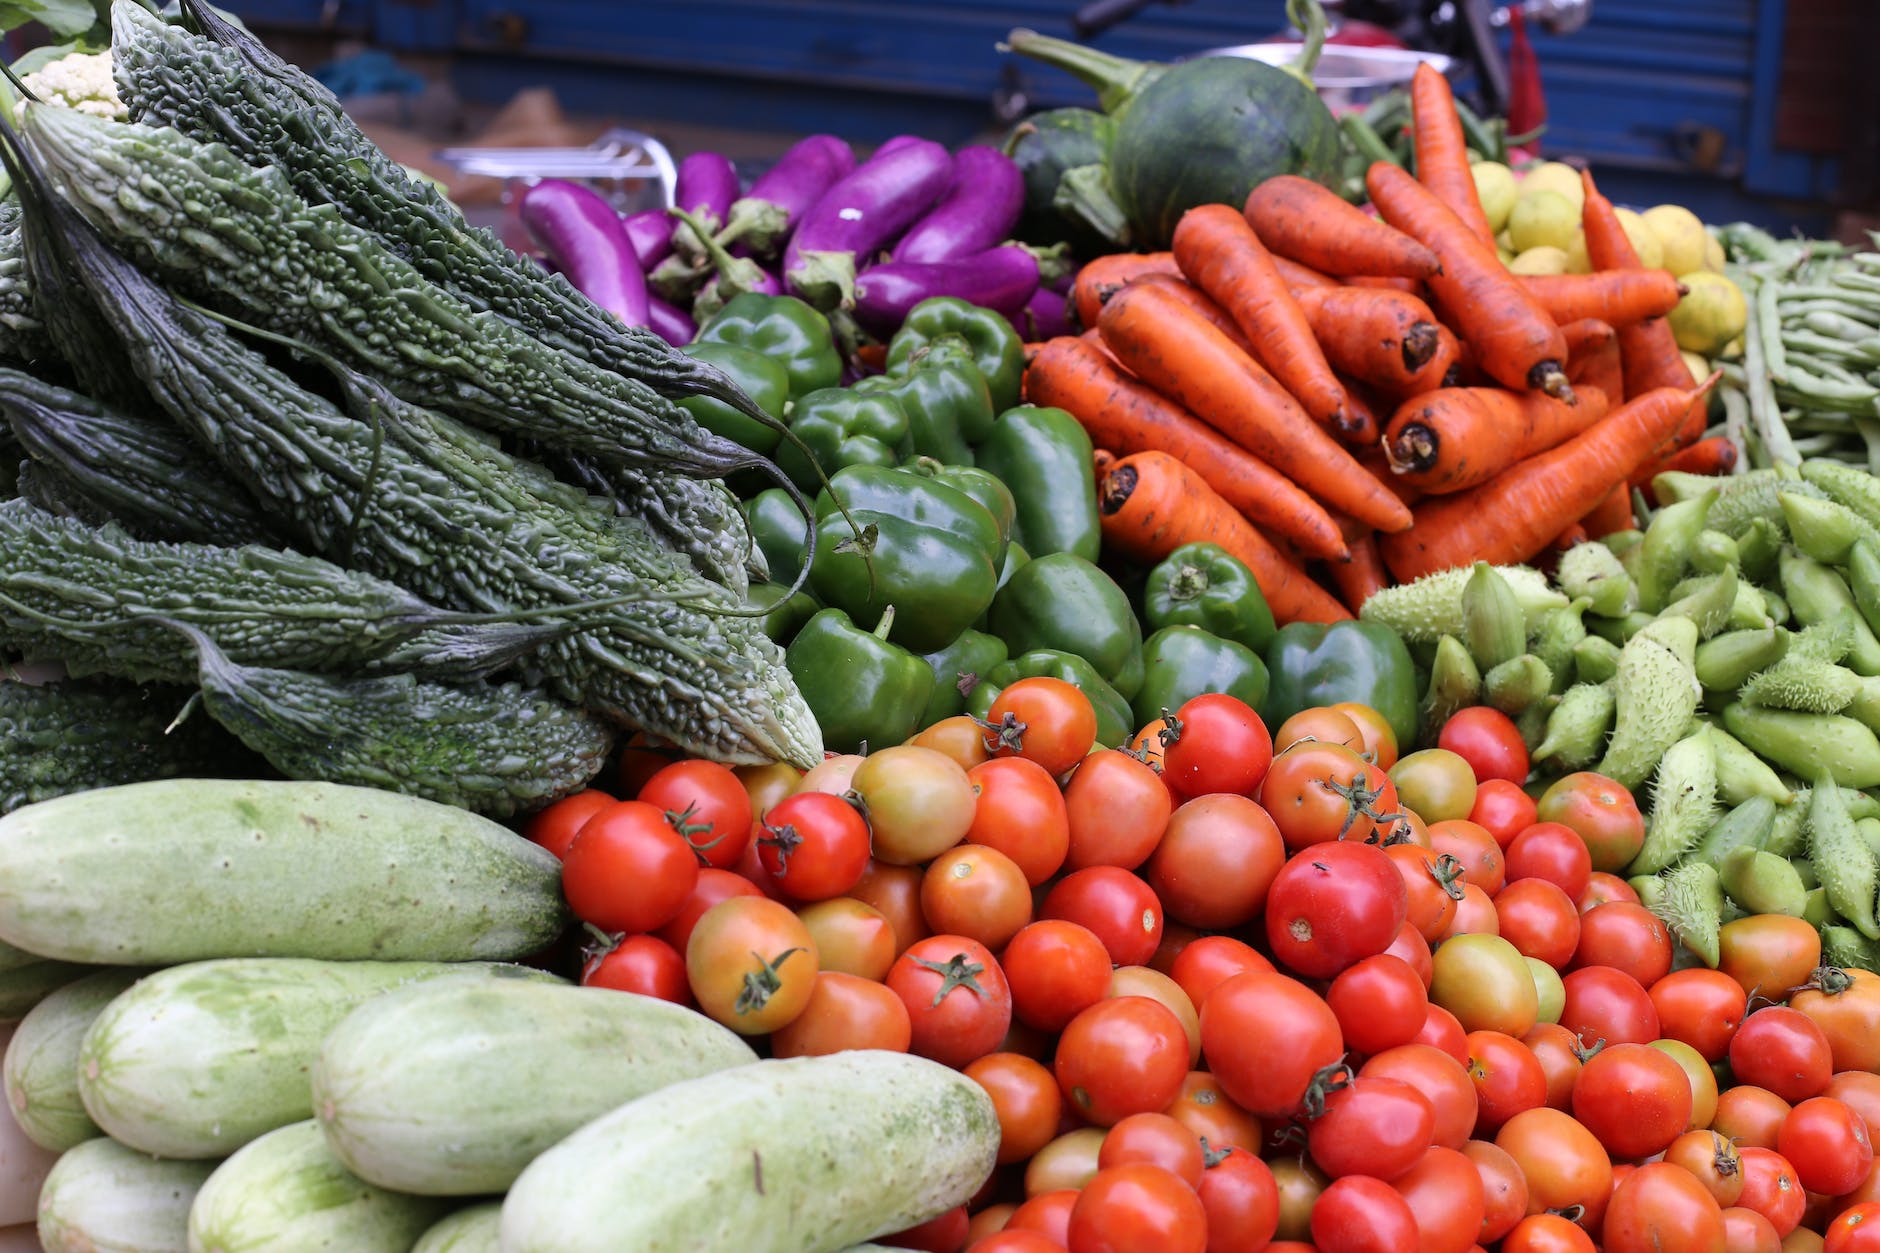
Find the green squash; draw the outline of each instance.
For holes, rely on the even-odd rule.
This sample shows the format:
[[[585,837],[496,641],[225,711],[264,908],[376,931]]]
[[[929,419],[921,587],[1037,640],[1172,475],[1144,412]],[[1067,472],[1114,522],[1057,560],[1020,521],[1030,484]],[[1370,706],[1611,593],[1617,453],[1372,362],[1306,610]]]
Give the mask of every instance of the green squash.
[[[1094,228],[1082,216],[1062,203],[1064,174],[1079,167],[1105,164],[1114,127],[1111,117],[1091,109],[1059,108],[1035,114],[1016,124],[1008,136],[1003,149],[1019,168],[1025,185],[1025,210],[1014,232],[1017,239],[1030,244],[1046,246],[1066,243],[1077,256],[1096,256],[1120,244]]]

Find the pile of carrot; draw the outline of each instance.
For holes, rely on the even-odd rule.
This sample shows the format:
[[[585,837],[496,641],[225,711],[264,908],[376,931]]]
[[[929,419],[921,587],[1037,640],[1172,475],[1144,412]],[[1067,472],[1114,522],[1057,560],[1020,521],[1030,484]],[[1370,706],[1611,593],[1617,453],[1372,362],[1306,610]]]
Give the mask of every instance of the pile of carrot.
[[[1099,497],[1106,544],[1146,562],[1197,539],[1221,544],[1251,567],[1280,622],[1348,618],[1380,587],[1458,565],[1532,561],[1553,547],[1631,526],[1631,487],[1667,465],[1705,467],[1703,400],[1663,319],[1683,293],[1670,274],[1641,268],[1613,208],[1586,176],[1585,228],[1591,274],[1517,277],[1498,261],[1447,82],[1426,65],[1411,86],[1416,176],[1382,161],[1366,177],[1376,218],[1307,179],[1282,175],[1256,187],[1243,208],[1205,204],[1184,215],[1167,253],[1110,255],[1083,267],[1071,296],[1086,333],[1032,345],[1025,387],[1031,403],[1065,408],[1085,424],[1099,450]]]

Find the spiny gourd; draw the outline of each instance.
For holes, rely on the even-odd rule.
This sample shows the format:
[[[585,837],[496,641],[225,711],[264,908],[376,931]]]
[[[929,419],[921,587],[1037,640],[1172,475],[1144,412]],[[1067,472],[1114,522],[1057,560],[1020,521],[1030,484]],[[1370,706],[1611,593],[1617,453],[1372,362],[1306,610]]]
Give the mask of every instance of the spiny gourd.
[[[1632,874],[1655,874],[1675,864],[1699,842],[1716,817],[1717,765],[1707,726],[1696,732],[1677,741],[1666,750],[1655,771],[1651,810],[1645,840],[1628,870]]]
[[[1409,584],[1380,590],[1365,601],[1360,613],[1361,619],[1389,626],[1408,641],[1433,643],[1446,634],[1461,639],[1467,636],[1462,594],[1473,572],[1470,567],[1459,567],[1427,575]],[[1492,567],[1502,577],[1523,612],[1527,625],[1535,625],[1544,612],[1567,605],[1567,597],[1549,588],[1545,574],[1524,566]]]
[[[1624,566],[1610,548],[1599,542],[1585,542],[1574,546],[1561,556],[1555,577],[1567,595],[1588,601],[1590,611],[1600,616],[1617,617],[1638,608],[1637,592]]]
[[[1845,667],[1792,651],[1786,658],[1750,677],[1741,690],[1741,699],[1752,704],[1823,714],[1836,713],[1847,707],[1860,690],[1861,678]]]
[[[1668,749],[1682,737],[1696,708],[1700,691],[1693,669],[1693,657],[1698,638],[1697,624],[1684,617],[1666,617],[1650,623],[1631,637],[1623,646],[1615,679],[1616,705],[1614,733],[1596,770],[1628,788],[1638,788]]]

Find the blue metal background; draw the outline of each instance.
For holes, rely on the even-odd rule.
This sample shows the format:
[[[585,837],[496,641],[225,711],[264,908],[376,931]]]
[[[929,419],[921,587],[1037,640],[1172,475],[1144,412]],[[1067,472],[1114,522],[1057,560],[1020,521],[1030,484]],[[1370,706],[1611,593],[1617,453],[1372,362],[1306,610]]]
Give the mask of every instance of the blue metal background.
[[[1066,76],[996,50],[997,41],[1016,25],[1067,36],[1078,0],[690,0],[342,0],[337,24],[395,51],[454,52],[455,86],[473,99],[500,100],[522,87],[551,82],[569,109],[765,131],[834,131],[866,143],[911,129],[954,144],[996,127],[990,104],[996,91],[1018,89],[1036,106],[1089,102],[1090,92]],[[1776,86],[1785,0],[1595,0],[1592,22],[1569,38],[1535,38],[1551,117],[1547,148],[1589,158],[1614,197],[1643,204],[1677,200],[1713,220],[1742,217],[1778,224],[1816,225],[1837,176],[1835,162],[1774,147]],[[1282,0],[1194,0],[1153,8],[1099,39],[1098,46],[1124,55],[1165,59],[1259,38],[1284,26]],[[258,27],[318,25],[323,0],[240,0],[233,7]]]

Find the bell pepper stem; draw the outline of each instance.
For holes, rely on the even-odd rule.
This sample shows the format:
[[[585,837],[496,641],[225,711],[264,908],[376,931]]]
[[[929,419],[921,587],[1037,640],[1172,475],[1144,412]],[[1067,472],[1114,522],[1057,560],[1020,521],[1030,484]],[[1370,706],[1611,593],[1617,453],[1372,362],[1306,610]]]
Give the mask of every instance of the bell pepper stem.
[[[884,608],[879,622],[873,633],[876,638],[886,640],[891,630],[896,614],[895,606],[891,604]]]

